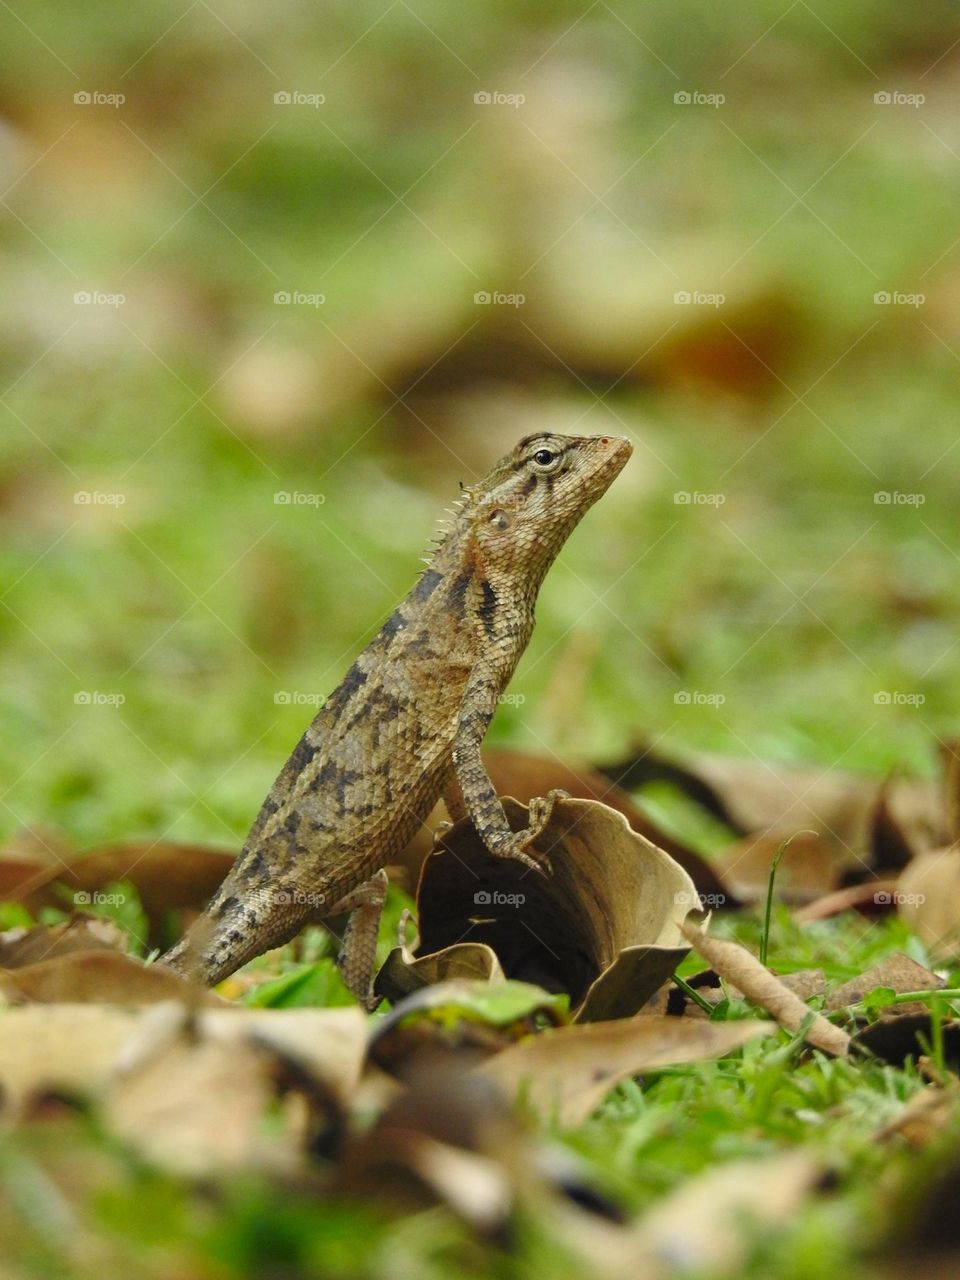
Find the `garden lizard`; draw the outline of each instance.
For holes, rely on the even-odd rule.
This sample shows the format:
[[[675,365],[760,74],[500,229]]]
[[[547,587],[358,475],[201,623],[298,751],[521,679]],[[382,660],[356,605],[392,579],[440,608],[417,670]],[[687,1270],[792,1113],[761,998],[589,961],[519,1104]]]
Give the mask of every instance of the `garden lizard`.
[[[549,869],[528,851],[548,820],[556,793],[531,801],[528,829],[513,833],[481,760],[480,747],[499,700],[531,636],[538,588],[568,535],[623,468],[633,449],[626,438],[537,434],[524,438],[482,481],[465,488],[417,583],[350,668],[303,735],[263,803],[235,863],[203,915],[161,962],[211,986],[252,958],[289,940],[311,921],[352,912],[338,960],[346,983],[367,1008],[375,1007],[372,984],[378,924],[387,886],[385,865],[398,856],[442,795],[453,820],[468,814],[490,852],[540,871]]]

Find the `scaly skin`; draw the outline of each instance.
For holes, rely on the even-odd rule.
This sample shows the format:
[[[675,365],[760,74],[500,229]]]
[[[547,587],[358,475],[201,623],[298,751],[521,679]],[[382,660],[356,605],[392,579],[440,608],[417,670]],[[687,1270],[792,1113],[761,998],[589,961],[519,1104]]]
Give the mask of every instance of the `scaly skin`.
[[[619,473],[633,450],[628,440],[612,437],[568,437],[542,433],[526,438],[480,482],[464,490],[450,525],[414,588],[351,667],[304,734],[266,798],[233,868],[190,933],[161,959],[171,968],[212,986],[253,957],[292,938],[305,924],[349,910],[353,913],[339,961],[349,986],[367,1007],[375,1006],[371,985],[377,926],[387,882],[381,869],[398,856],[443,793],[458,808],[455,781],[467,812],[491,853],[544,870],[527,850],[548,819],[554,796],[530,803],[531,826],[514,834],[479,755],[481,744],[498,702],[531,636],[536,598],[544,576],[573,528]]]

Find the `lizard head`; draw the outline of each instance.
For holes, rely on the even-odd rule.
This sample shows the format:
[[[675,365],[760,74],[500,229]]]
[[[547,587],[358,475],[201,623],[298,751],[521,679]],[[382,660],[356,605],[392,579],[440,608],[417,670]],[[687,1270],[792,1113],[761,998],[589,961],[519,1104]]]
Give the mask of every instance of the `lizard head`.
[[[543,576],[573,528],[616,478],[632,453],[632,444],[625,438],[609,436],[565,436],[540,432],[522,439],[511,453],[501,460],[484,480],[470,489],[469,512],[478,549],[487,568],[537,580]]]

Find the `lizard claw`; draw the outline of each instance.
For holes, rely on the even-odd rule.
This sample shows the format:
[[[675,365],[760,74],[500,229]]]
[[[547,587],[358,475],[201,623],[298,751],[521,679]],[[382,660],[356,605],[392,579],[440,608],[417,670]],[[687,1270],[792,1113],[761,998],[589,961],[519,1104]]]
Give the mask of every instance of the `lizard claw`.
[[[529,804],[529,824],[526,829],[514,833],[490,850],[498,856],[518,861],[528,868],[548,878],[552,877],[554,871],[546,855],[533,855],[528,851],[541,835],[549,823],[555,803],[560,799],[568,797],[568,792],[554,788],[544,797],[533,797]]]

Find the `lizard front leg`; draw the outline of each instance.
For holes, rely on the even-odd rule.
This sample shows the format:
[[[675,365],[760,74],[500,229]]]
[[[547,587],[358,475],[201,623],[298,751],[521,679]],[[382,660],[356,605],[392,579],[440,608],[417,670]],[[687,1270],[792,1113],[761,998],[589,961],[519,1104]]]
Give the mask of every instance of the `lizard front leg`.
[[[351,914],[342,941],[337,963],[346,985],[368,1011],[375,1009],[380,999],[374,994],[372,980],[376,957],[379,923],[387,892],[388,880],[385,870],[381,870],[372,877],[358,886],[332,907],[325,915],[339,914],[348,910]]]
[[[530,800],[530,825],[523,831],[513,832],[509,826],[503,806],[482,762],[480,748],[496,707],[500,687],[490,667],[481,661],[474,669],[463,697],[452,752],[453,766],[465,809],[489,851],[496,856],[516,860],[533,870],[549,873],[549,864],[530,855],[527,850],[547,825],[555,802],[563,793],[551,790],[546,797]],[[455,806],[455,793],[451,798]]]

